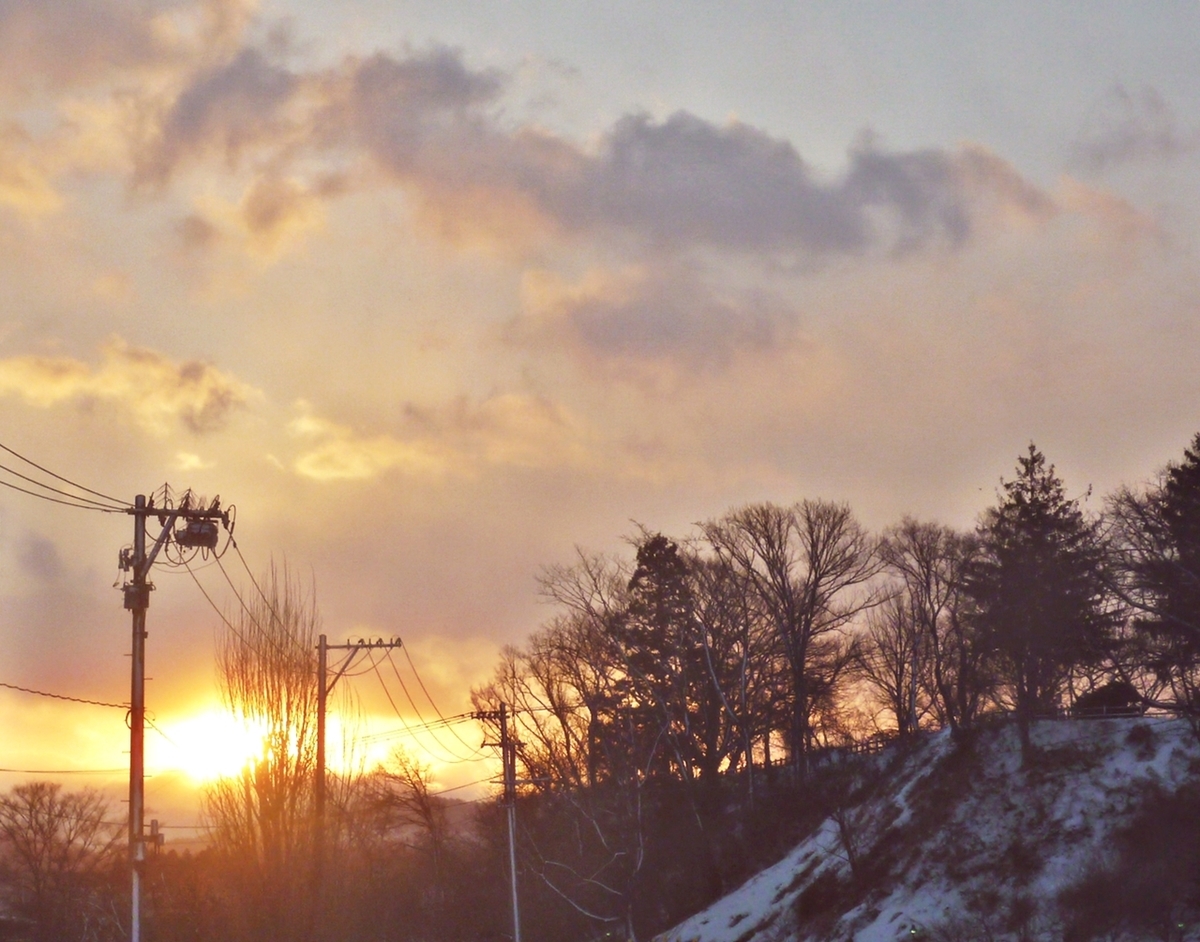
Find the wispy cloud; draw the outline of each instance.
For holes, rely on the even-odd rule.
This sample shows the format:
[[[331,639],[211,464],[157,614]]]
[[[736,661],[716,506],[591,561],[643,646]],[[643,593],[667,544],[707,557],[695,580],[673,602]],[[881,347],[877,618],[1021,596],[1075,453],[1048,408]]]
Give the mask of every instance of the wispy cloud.
[[[177,362],[154,350],[132,346],[118,339],[103,346],[101,363],[94,366],[74,358],[27,355],[0,360],[0,395],[18,397],[31,404],[45,409],[67,403],[86,405],[110,402],[134,418],[144,429],[162,435],[179,425],[194,433],[209,433],[225,426],[231,414],[259,395],[255,389],[207,363],[193,360]]]
[[[303,448],[292,464],[298,475],[321,481],[372,479],[389,472],[420,478],[439,479],[448,475],[474,477],[487,467],[536,468],[585,465],[590,457],[585,430],[560,407],[541,398],[511,392],[475,402],[462,398],[436,408],[407,407],[402,430],[367,435],[315,414],[308,403],[298,403],[299,414],[288,427]]]

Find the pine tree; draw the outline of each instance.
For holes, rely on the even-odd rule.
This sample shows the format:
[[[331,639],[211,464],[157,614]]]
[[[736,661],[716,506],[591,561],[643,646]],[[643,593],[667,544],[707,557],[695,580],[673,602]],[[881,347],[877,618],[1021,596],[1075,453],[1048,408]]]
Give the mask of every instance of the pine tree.
[[[1018,459],[1017,478],[1003,483],[998,506],[988,511],[979,529],[982,551],[967,575],[967,589],[977,603],[980,631],[996,655],[999,678],[1014,700],[1024,755],[1030,752],[1029,726],[1038,712],[1056,709],[1070,669],[1100,655],[1112,621],[1106,613],[1102,560],[1095,526],[1085,518],[1076,500],[1068,500],[1062,481],[1031,442],[1028,453]]]
[[[1153,690],[1153,700],[1184,710],[1200,730],[1200,434],[1195,435],[1181,463],[1167,465],[1156,484],[1141,492],[1122,487],[1109,501],[1110,543],[1123,600],[1134,612],[1131,623],[1140,661],[1149,668],[1158,688],[1169,689],[1169,699]]]

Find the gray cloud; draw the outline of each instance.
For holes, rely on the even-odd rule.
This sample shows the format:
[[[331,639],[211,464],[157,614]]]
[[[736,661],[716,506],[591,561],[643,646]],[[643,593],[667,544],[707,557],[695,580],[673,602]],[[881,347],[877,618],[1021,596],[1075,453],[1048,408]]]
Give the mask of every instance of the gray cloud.
[[[797,326],[795,312],[760,291],[718,291],[695,269],[665,260],[651,266],[630,271],[594,273],[580,285],[565,285],[550,277],[530,293],[525,314],[511,327],[510,340],[535,346],[548,341],[586,359],[613,362],[673,362],[694,370],[707,371],[723,369],[741,351],[761,351],[776,348],[794,337]]]
[[[790,253],[809,259],[874,251],[906,252],[934,244],[958,246],[969,238],[989,202],[1017,200],[1025,209],[1037,192],[1000,160],[976,149],[891,152],[866,136],[850,150],[848,168],[837,178],[816,175],[789,142],[737,121],[720,125],[682,111],[660,121],[640,113],[620,118],[591,149],[534,128],[505,126],[497,112],[506,81],[498,72],[470,70],[456,51],[440,48],[399,58],[382,53],[319,72],[293,73],[252,48],[196,78],[164,116],[159,136],[140,161],[142,178],[164,181],[183,157],[220,151],[232,163],[251,147],[276,174],[314,155],[341,165],[340,174],[365,156],[380,170],[461,214],[470,214],[472,199],[485,219],[488,199],[520,200],[551,225],[571,233],[624,233],[664,247],[710,246],[733,251]]]
[[[244,49],[230,61],[202,72],[179,96],[163,117],[153,143],[139,152],[136,172],[139,182],[163,183],[182,158],[217,149],[221,151],[230,165],[235,165],[243,151],[252,144],[277,141],[283,131],[283,112],[298,87],[298,78],[288,70],[271,62],[257,49]]]
[[[1146,87],[1134,94],[1119,85],[1111,89],[1093,118],[1081,132],[1071,149],[1073,163],[1093,172],[1099,172],[1111,166],[1146,158],[1167,158],[1200,149],[1200,132],[1180,130],[1174,111],[1155,88]]]
[[[742,123],[716,124],[682,111],[660,121],[643,114],[621,117],[592,150],[532,129],[505,130],[484,109],[500,91],[494,74],[466,73],[459,59],[442,50],[437,60],[401,63],[380,56],[357,71],[348,99],[331,109],[341,117],[337,129],[351,136],[385,169],[433,192],[471,187],[517,194],[555,224],[569,231],[620,230],[666,245],[707,245],[736,250],[800,252],[811,256],[858,253],[873,249],[912,250],[936,241],[958,246],[972,234],[980,187],[987,188],[988,176],[978,172],[978,154],[930,149],[901,153],[886,151],[868,137],[851,150],[849,167],[839,180],[820,180],[790,143]]]

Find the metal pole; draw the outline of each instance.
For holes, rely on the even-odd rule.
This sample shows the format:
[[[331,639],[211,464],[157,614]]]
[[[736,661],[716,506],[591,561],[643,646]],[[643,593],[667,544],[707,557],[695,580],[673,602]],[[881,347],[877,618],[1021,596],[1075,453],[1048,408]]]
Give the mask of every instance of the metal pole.
[[[141,883],[145,858],[144,829],[144,757],[146,609],[148,605],[148,593],[146,577],[146,497],[138,494],[135,500],[135,522],[131,585],[126,588],[125,606],[132,610],[132,644],[130,730],[129,841],[132,875],[131,924],[131,942],[141,942]]]
[[[515,838],[516,825],[515,812],[515,744],[510,740],[507,723],[507,708],[505,703],[500,703],[501,751],[504,782],[504,789],[507,811],[509,854],[511,881],[513,932],[514,942],[521,942]]]

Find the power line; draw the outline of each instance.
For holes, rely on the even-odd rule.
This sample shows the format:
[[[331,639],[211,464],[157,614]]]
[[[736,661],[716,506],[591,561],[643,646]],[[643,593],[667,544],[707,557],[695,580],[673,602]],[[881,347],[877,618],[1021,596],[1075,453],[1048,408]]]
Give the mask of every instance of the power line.
[[[129,704],[107,702],[53,693],[20,686],[0,681],[0,687],[53,699],[91,705],[128,710],[130,708]]]
[[[77,495],[46,484],[5,465],[0,463],[0,469],[38,487],[68,498],[72,500],[107,509],[116,509],[124,510],[126,505],[120,504],[115,508],[109,503],[105,503]]]
[[[0,773],[39,774],[65,775],[70,774],[114,774],[127,772],[127,767],[112,769],[34,769],[0,768]]]
[[[494,776],[491,776],[460,785],[442,789],[430,793],[428,797],[439,797],[442,795],[461,790],[477,785],[487,783],[492,783],[494,780]]]
[[[126,502],[119,499],[79,484],[46,468],[0,442],[0,448],[27,464],[60,481],[85,492],[122,506],[128,506]]]
[[[413,709],[422,725],[428,725],[416,704],[393,659],[390,650],[386,650],[386,657],[393,670],[410,705]],[[473,751],[477,755],[462,756],[448,746],[429,729],[429,735],[444,751],[462,762],[474,761],[483,756],[482,750],[473,750],[473,747],[467,746],[468,749]]]
[[[402,649],[410,667],[417,681],[437,716],[445,723],[446,719],[442,714],[437,705],[429,693],[408,651],[407,644]],[[462,738],[452,726],[449,726],[449,731],[463,746],[469,750],[476,749],[466,742]]]
[[[89,510],[106,513],[126,513],[124,509],[112,508],[81,503],[59,499],[24,488],[7,481],[0,480],[1,485],[28,495],[50,502],[79,509]]]
[[[470,722],[476,720],[474,713],[466,713],[449,717],[442,721],[432,721],[422,724],[412,724],[406,729],[400,729],[388,730],[376,733],[365,734],[360,738],[365,742],[370,742],[388,739],[415,730],[426,730],[445,727],[464,722]]]
[[[260,634],[276,648],[277,652],[286,656],[288,653],[281,642],[272,634],[266,631],[253,614],[223,565],[219,556],[213,558],[246,616]],[[276,625],[282,628],[284,623],[275,612],[272,606],[260,589],[258,589],[260,595],[275,621]],[[256,590],[259,584],[255,583]],[[244,643],[249,643],[243,638]],[[252,583],[254,577],[251,575]]]
[[[281,625],[282,621],[257,581],[251,569],[245,559],[236,540],[234,538],[231,531],[229,538],[229,542],[233,547],[246,572],[252,584],[256,590],[274,619],[276,623]],[[221,569],[224,574],[224,569],[222,564]],[[226,574],[227,581],[230,578]]]
[[[374,669],[390,705],[412,740],[420,746],[420,741],[397,706],[376,663]],[[424,747],[426,752],[430,753],[437,761],[449,764],[455,764],[477,760],[460,757],[446,749],[444,745],[435,737],[434,741],[446,752],[450,753],[452,758],[448,760],[435,754],[430,748]]]
[[[229,630],[244,644],[253,650],[257,650],[256,645],[252,644],[239,629],[234,626],[215,603],[198,579],[188,563],[184,561],[183,565],[195,583],[210,606]]]

